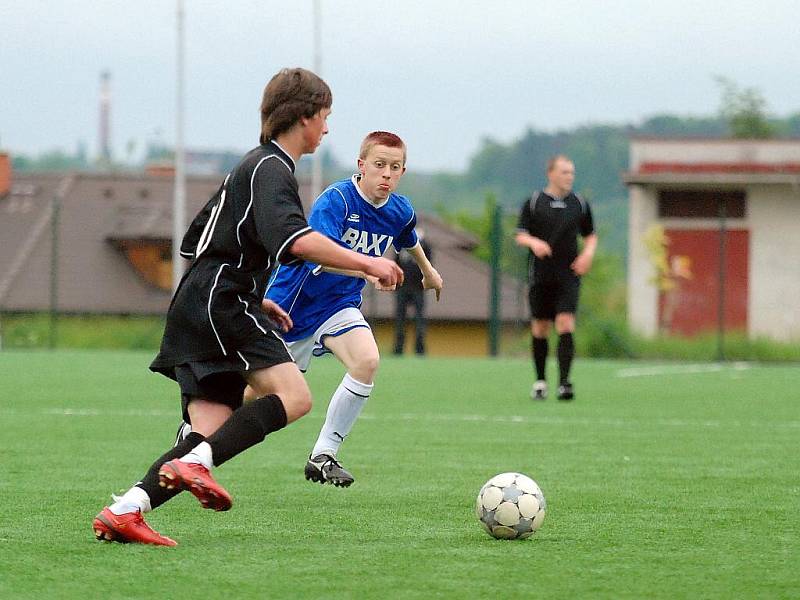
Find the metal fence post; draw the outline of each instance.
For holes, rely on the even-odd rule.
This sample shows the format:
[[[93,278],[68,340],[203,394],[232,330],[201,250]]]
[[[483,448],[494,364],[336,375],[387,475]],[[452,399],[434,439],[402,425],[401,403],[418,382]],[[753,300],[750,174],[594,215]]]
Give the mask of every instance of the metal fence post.
[[[726,222],[727,214],[726,197],[721,197],[718,204],[719,228],[719,262],[718,285],[718,324],[717,347],[717,361],[725,361],[724,343],[725,327],[725,303],[726,281],[726,246],[727,226]]]
[[[59,235],[60,199],[58,194],[54,194],[52,201],[51,233],[50,280],[50,304],[49,335],[48,347],[52,350],[56,348],[58,341],[58,257]]]
[[[490,194],[487,198],[487,204],[490,214],[490,244],[491,248],[490,259],[490,297],[488,338],[489,344],[489,356],[498,356],[500,325],[500,285],[501,263],[502,233],[502,209],[496,202],[494,196]]]

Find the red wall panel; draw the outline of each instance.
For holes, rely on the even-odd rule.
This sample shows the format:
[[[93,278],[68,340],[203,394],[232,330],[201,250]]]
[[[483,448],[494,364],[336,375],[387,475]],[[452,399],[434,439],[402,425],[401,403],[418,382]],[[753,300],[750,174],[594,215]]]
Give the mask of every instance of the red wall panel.
[[[668,259],[670,264],[687,263],[691,278],[675,278],[676,288],[670,291],[661,293],[659,299],[659,320],[661,327],[670,333],[688,336],[716,329],[718,324],[720,286],[720,232],[716,230],[683,230],[667,229],[665,233],[670,242],[668,248]],[[747,331],[747,319],[749,232],[745,230],[726,230],[725,246],[724,295],[724,324],[726,331],[736,330]]]

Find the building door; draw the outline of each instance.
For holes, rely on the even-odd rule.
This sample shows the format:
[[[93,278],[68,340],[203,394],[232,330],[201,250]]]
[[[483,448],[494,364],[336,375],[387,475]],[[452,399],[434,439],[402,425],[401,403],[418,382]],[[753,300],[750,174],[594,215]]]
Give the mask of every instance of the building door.
[[[749,231],[741,229],[726,229],[724,250],[720,243],[722,234],[720,230],[680,229],[666,229],[665,233],[669,241],[667,253],[669,263],[677,273],[674,289],[659,294],[659,324],[669,333],[689,336],[705,332],[715,331],[719,325],[720,307],[724,316],[724,331],[747,331]],[[720,256],[724,251],[724,270],[720,268]],[[719,303],[721,290],[723,302]]]

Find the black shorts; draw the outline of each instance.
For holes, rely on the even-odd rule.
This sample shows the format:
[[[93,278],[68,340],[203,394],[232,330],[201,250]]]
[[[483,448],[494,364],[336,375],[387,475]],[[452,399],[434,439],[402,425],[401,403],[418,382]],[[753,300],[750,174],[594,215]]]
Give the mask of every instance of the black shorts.
[[[207,360],[191,361],[167,368],[150,368],[176,381],[180,386],[183,418],[189,423],[188,408],[189,401],[194,397],[202,397],[214,402],[226,405],[235,410],[242,405],[244,391],[247,384],[245,377],[246,373],[293,361],[285,344],[276,334],[256,338],[252,343],[243,346],[225,356]]]
[[[571,273],[567,273],[555,278],[544,281],[534,281],[529,288],[529,302],[532,319],[553,321],[557,314],[564,313],[574,314],[577,310],[580,285],[580,277]]]

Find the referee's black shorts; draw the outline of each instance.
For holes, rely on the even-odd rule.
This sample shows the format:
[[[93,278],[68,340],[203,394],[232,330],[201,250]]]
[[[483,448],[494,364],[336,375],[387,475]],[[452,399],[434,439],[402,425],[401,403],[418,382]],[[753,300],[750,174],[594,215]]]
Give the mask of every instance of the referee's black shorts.
[[[176,381],[180,388],[183,419],[189,423],[188,402],[194,397],[200,397],[228,406],[234,411],[243,404],[243,395],[247,382],[245,378],[246,373],[293,361],[284,342],[275,333],[270,335],[260,336],[223,355],[208,360],[190,361],[166,368],[161,367],[152,369]]]
[[[532,319],[541,320],[554,320],[557,314],[564,313],[574,314],[577,310],[580,285],[580,277],[570,271],[547,280],[541,281],[534,280],[529,287],[529,302]]]

